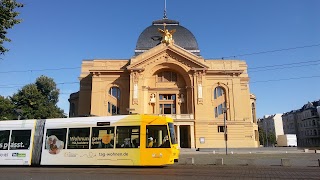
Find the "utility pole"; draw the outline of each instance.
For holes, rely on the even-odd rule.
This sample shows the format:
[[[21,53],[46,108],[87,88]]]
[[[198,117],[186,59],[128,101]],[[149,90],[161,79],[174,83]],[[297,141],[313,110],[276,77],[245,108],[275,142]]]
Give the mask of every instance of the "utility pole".
[[[228,153],[227,147],[228,149],[227,145],[227,141],[228,139],[227,135],[228,137],[227,130],[226,119],[226,115],[228,108],[224,107],[226,108],[222,108],[222,109],[224,116],[224,134],[225,144],[225,148],[226,156]]]

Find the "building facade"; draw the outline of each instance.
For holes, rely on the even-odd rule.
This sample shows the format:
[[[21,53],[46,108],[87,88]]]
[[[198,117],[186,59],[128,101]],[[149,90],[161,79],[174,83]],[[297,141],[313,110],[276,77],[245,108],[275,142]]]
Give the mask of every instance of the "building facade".
[[[290,112],[284,113],[282,116],[283,128],[284,134],[296,134],[296,135],[298,134],[297,129],[297,124],[296,111],[292,111]]]
[[[301,109],[288,112],[283,115],[283,120],[286,121],[290,119],[290,121],[294,121],[295,125],[294,125],[297,137],[297,141],[298,147],[320,147],[320,100],[312,102],[309,102],[302,107]]]
[[[272,133],[275,137],[277,141],[278,135],[284,135],[283,124],[282,118],[282,114],[275,114],[273,115],[266,115],[262,118],[258,120],[258,126],[264,131],[265,137],[269,137]],[[270,144],[267,140],[265,146],[270,146],[275,145],[271,143]]]
[[[238,60],[223,60],[205,59],[201,57],[197,42],[193,34],[177,21],[165,18],[155,21],[140,34],[136,46],[134,56],[129,59],[95,59],[82,61],[80,78],[80,91],[70,95],[70,116],[82,116],[86,115],[97,116],[108,116],[131,113],[165,115],[173,118],[178,142],[181,148],[221,148],[225,147],[224,131],[226,130],[228,147],[232,148],[245,147],[259,147],[259,137],[255,111],[256,99],[249,89],[249,79],[246,62]],[[226,129],[223,127],[226,120]]]

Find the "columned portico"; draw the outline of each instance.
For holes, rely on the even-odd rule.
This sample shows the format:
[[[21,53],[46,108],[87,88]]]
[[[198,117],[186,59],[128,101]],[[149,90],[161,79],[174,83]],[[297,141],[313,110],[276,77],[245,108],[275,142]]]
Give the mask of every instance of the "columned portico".
[[[194,131],[194,122],[192,121],[186,121],[176,120],[175,119],[174,124],[176,127],[177,140],[180,148],[190,148],[194,149],[195,148],[195,144],[194,139],[195,138]]]

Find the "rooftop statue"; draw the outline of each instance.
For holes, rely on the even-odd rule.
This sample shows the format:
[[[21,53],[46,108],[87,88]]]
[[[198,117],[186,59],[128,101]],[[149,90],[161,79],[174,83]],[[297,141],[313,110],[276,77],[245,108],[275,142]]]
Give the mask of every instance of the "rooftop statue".
[[[163,29],[158,28],[158,30],[161,34],[162,32],[162,43],[171,44],[175,43],[174,42],[173,37],[172,39],[172,35],[176,32],[176,29],[170,30],[170,32],[167,28],[166,30],[166,26],[165,28],[166,24],[164,22],[164,29]]]

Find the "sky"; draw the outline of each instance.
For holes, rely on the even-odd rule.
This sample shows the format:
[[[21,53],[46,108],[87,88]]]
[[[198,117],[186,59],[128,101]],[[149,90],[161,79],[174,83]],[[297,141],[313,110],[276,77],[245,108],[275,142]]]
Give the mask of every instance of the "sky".
[[[233,59],[242,60],[247,63],[250,80],[250,91],[257,97],[256,108],[258,117],[291,111],[301,108],[305,103],[320,99],[320,10],[320,0],[303,1],[299,0],[205,0],[199,1],[167,0],[167,18],[179,21],[182,26],[190,30],[197,40],[203,59]],[[155,20],[162,19],[164,8],[164,0],[119,0],[115,1],[97,0],[86,1],[72,0],[57,0],[53,1],[35,0],[18,0],[26,5],[22,8],[16,9],[21,13],[19,17],[24,21],[9,30],[7,35],[13,42],[5,43],[5,47],[10,49],[0,61],[0,96],[11,96],[26,84],[34,83],[37,77],[44,75],[54,79],[60,91],[60,96],[58,106],[68,113],[69,109],[68,99],[70,94],[79,90],[79,81],[81,62],[87,59],[130,59],[134,54],[134,50],[140,33]]]

